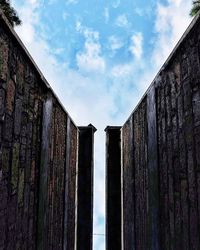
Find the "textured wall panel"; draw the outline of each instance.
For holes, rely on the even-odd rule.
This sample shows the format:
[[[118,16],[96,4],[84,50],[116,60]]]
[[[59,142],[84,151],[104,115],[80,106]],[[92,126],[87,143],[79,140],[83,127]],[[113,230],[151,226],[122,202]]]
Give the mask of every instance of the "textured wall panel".
[[[77,240],[76,245],[77,243],[76,250],[92,250],[93,242],[93,233],[92,235],[93,229],[93,178],[94,158],[93,160],[94,142],[94,134],[96,130],[93,126],[90,125],[86,127],[79,127],[79,148],[78,171],[78,175],[77,173],[78,179],[77,206]]]
[[[0,11],[0,235],[0,249],[10,250],[19,249],[74,249],[75,243],[76,197],[77,188],[76,185],[76,176],[78,137],[78,129],[61,105],[36,66],[12,29],[8,25]],[[69,247],[64,246],[67,238]]]
[[[157,85],[158,130],[160,177],[160,195],[161,217],[161,243],[164,249],[172,248],[175,249],[199,249],[199,225],[198,194],[199,190],[198,167],[199,158],[197,153],[199,150],[199,122],[200,118],[199,99],[199,79],[200,74],[199,59],[199,46],[200,42],[196,34],[199,25],[192,31],[179,49],[180,52],[175,56],[166,70],[162,74]]]
[[[200,40],[199,32],[200,26],[200,19],[198,15],[194,20],[173,52],[158,74],[148,91],[131,116],[122,128],[122,137],[123,145],[122,149],[123,161],[123,190],[122,194],[123,200],[123,223],[122,228],[124,245],[123,249],[199,249],[200,245],[200,161],[199,153],[200,147]]]
[[[105,131],[106,131],[106,250],[113,249],[120,250],[122,245],[121,234],[121,220],[122,222],[121,213],[121,204],[122,200],[121,197],[121,166],[121,127],[107,127]]]
[[[123,161],[122,170],[122,193],[123,204],[122,211],[122,241],[123,249],[129,250],[135,250],[135,183],[134,152],[134,144],[133,121],[133,117],[131,117],[127,123],[123,126],[122,131],[122,163]]]

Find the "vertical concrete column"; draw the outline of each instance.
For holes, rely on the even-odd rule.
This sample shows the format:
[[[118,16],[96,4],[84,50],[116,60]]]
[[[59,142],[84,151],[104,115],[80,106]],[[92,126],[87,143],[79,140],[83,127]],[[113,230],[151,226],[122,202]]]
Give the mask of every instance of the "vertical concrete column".
[[[106,135],[106,250],[121,250],[121,127],[108,127],[105,129]]]
[[[149,190],[149,200],[148,225],[149,225],[148,229],[149,233],[148,232],[149,238],[149,248],[147,249],[156,250],[160,249],[159,244],[159,200],[158,177],[159,179],[158,172],[158,150],[157,145],[158,147],[157,136],[157,124],[156,103],[156,99],[155,86],[152,86],[147,95],[147,111],[148,133],[148,168]]]
[[[67,123],[66,140],[66,144],[65,161],[65,168],[64,185],[64,218],[63,223],[64,221],[63,230],[63,250],[67,250],[67,239],[68,227],[67,229],[68,221],[68,203],[69,195],[68,188],[69,182],[68,171],[70,164],[70,157],[71,133],[71,125],[70,127],[71,122],[69,116],[67,118]]]
[[[46,249],[46,230],[47,214],[46,216],[47,206],[48,189],[47,182],[48,175],[49,153],[49,148],[50,132],[51,128],[52,116],[53,103],[51,97],[47,97],[47,100],[44,102],[43,107],[43,111],[42,132],[42,138],[41,155],[40,170],[39,174],[40,178],[39,183],[39,198],[38,215],[38,219],[37,240],[37,248],[38,250],[42,250]]]
[[[136,250],[136,230],[135,232],[136,226],[136,195],[138,191],[136,184],[136,175],[135,154],[135,150],[134,127],[134,115],[132,115],[128,120],[123,126],[121,130],[121,141],[122,139],[121,146],[121,158],[122,156],[121,163],[121,188],[122,202],[121,200],[122,206],[122,212],[121,210],[122,216],[122,250]]]
[[[93,175],[94,161],[93,157],[94,153],[94,135],[96,128],[92,125],[85,127],[79,127],[79,135],[78,158],[78,178],[77,182],[78,186],[77,195],[77,235],[76,250],[92,250],[93,226]]]

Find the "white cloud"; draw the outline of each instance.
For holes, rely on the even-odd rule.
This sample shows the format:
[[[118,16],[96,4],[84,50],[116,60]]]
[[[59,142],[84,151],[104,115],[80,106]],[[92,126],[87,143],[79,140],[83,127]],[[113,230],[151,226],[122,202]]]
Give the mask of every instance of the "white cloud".
[[[109,9],[107,6],[104,10],[104,13],[103,14],[105,19],[105,23],[108,23],[110,18],[110,14]]]
[[[119,49],[123,47],[124,45],[124,44],[120,38],[116,36],[113,35],[109,37],[108,40],[108,48],[109,48],[114,51]]]
[[[76,24],[76,31],[83,35],[87,41],[98,41],[99,37],[99,32],[93,30],[87,27],[81,25],[83,24],[79,21],[77,21]]]
[[[27,3],[32,4],[30,5],[35,5],[39,3],[39,1],[37,0],[27,0]]]
[[[69,17],[69,14],[67,12],[63,12],[62,16],[64,21]]]
[[[67,5],[72,4],[77,4],[78,2],[78,0],[67,0],[66,3]]]
[[[50,5],[54,4],[57,0],[49,0],[48,3]]]
[[[137,15],[142,16],[144,15],[144,9],[140,8],[137,7],[137,9],[136,7],[134,11]]]
[[[188,25],[191,19],[189,16],[189,11],[191,7],[191,0],[188,1],[184,0],[168,0],[168,3],[165,5],[158,3],[157,6],[156,13],[155,28],[156,34],[154,50],[152,58],[153,63],[160,67],[164,62],[164,61],[170,53],[178,41]]]
[[[26,45],[30,44],[34,41],[36,33],[36,31],[35,27],[39,22],[39,15],[37,11],[40,5],[40,2],[37,0],[27,0],[25,4],[25,5],[22,6],[17,8],[18,13],[23,23],[23,25],[19,26],[16,27],[16,30]],[[13,4],[17,5],[17,0],[13,0]]]
[[[86,42],[85,45],[85,49],[83,52],[79,52],[76,56],[77,64],[80,70],[86,72],[96,71],[100,73],[105,71],[105,63],[104,59],[100,56],[101,52],[101,47],[99,43],[91,42]]]
[[[64,52],[64,48],[57,48],[53,50],[53,52],[54,54],[59,55],[63,53]]]
[[[116,20],[115,23],[117,26],[122,27],[127,27],[129,24],[126,14],[122,14],[124,15],[119,15]]]
[[[104,72],[106,63],[104,59],[101,55],[101,45],[99,41],[99,33],[90,29],[87,27],[82,26],[81,22],[77,21],[76,26],[76,31],[83,35],[85,39],[84,49],[83,51],[79,51],[76,56],[77,66],[78,66],[80,71],[85,72],[96,72],[100,73]]]
[[[121,2],[121,0],[115,0],[114,2],[113,0],[112,7],[114,8],[118,8]]]
[[[178,7],[180,6],[182,2],[185,4],[183,0],[168,0],[168,3],[174,5]]]
[[[153,8],[150,4],[150,6],[145,6],[145,8],[141,8],[137,7],[134,9],[134,12],[139,16],[144,18],[148,18],[148,19],[152,16],[153,12]]]
[[[129,50],[136,59],[140,59],[142,55],[143,51],[142,46],[143,38],[142,33],[139,32],[139,33],[134,34],[131,38],[131,46],[130,44]]]
[[[133,69],[132,68],[132,64],[120,64],[115,66],[114,66],[111,71],[111,75],[116,78],[125,77],[126,77],[131,73]]]

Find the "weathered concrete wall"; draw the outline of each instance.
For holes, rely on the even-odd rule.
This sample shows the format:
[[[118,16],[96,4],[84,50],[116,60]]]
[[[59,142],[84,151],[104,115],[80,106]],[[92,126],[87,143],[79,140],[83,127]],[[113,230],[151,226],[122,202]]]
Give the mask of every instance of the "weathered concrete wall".
[[[200,177],[199,172],[200,160],[199,156],[200,150],[200,52],[200,38],[199,34],[200,26],[200,19],[197,22],[186,38],[178,49],[176,54],[169,63],[164,72],[161,73],[157,80],[157,98],[156,102],[157,110],[158,141],[159,155],[160,202],[160,219],[161,226],[160,235],[161,244],[165,246],[165,249],[200,249]]]
[[[92,250],[93,236],[92,232],[93,224],[93,169],[94,161],[93,157],[94,145],[94,135],[96,128],[91,125],[87,127],[79,127],[79,149],[78,172],[78,183],[77,202],[78,206],[77,211],[77,245],[76,250]]]
[[[200,249],[200,159],[199,155],[200,151],[200,37],[199,33],[200,27],[200,18],[198,15],[192,23],[158,74],[148,90],[136,108],[122,128],[122,191],[121,195],[123,200],[122,217],[122,249],[126,250],[161,249]]]
[[[154,89],[151,89],[147,95],[143,99],[137,108],[122,128],[122,188],[123,205],[122,214],[122,232],[123,236],[122,249],[159,249],[158,244],[158,183],[157,147],[156,128],[156,115],[154,106],[155,102]]]
[[[121,248],[121,200],[121,169],[121,127],[107,127],[105,131],[106,131],[106,152],[107,150],[106,157],[106,250],[114,249],[116,250],[120,250]]]
[[[65,249],[74,250],[76,242],[76,223],[78,158],[79,130],[64,109],[19,39],[4,17],[0,12],[0,236],[0,249],[10,250],[15,249]]]

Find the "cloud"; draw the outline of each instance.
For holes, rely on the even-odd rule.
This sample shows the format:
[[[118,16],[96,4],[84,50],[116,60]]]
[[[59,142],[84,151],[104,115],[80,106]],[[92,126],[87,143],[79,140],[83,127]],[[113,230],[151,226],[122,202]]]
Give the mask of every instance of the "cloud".
[[[132,71],[132,64],[120,64],[118,65],[117,65],[112,68],[111,75],[116,78],[123,77],[127,77]]]
[[[177,7],[179,7],[180,6],[182,2],[185,2],[182,0],[168,0],[168,3],[176,6]]]
[[[57,0],[49,0],[48,3],[50,5],[54,4],[54,2],[55,4]]]
[[[117,50],[123,47],[124,45],[123,40],[118,37],[114,35],[113,35],[109,37],[108,40],[108,48],[113,51]]]
[[[77,32],[78,32],[84,36],[85,40],[84,49],[83,51],[79,51],[76,55],[76,59],[77,65],[80,71],[83,72],[96,72],[100,73],[104,72],[106,64],[105,61],[101,55],[101,45],[99,41],[99,33],[87,27],[82,26],[81,22],[78,21],[76,24],[76,28]]]
[[[152,58],[153,63],[160,67],[171,51],[178,41],[188,25],[191,19],[189,16],[189,11],[191,7],[191,1],[181,0],[168,0],[167,4],[163,4],[159,3],[157,5],[156,11],[155,28],[156,36],[155,40],[155,44],[153,53]]]
[[[27,3],[30,3],[32,5],[36,5],[40,2],[37,0],[27,0]]]
[[[115,0],[114,2],[113,0],[112,7],[114,8],[118,8],[121,2],[120,0]]]
[[[95,31],[87,27],[83,26],[81,22],[79,21],[77,21],[76,24],[76,31],[83,35],[84,35],[85,39],[87,39],[87,41],[98,41],[99,39],[99,32],[97,31]]]
[[[78,2],[78,0],[67,0],[66,3],[67,5],[72,4],[77,4]]]
[[[150,19],[153,13],[153,7],[151,6],[145,6],[145,8],[141,8],[137,7],[134,9],[134,11],[137,15],[141,17]]]
[[[62,15],[62,17],[64,21],[67,20],[67,19],[69,16],[68,12],[64,11]]]
[[[141,8],[137,8],[139,7],[135,8],[134,12],[138,15],[142,17],[144,14],[144,10]]]
[[[100,56],[101,52],[101,48],[100,44],[92,42],[86,42],[85,45],[85,49],[83,52],[79,52],[76,56],[77,64],[80,70],[86,72],[96,71],[100,73],[100,72],[104,72],[105,68],[105,63],[104,59]]]
[[[116,20],[115,23],[117,26],[122,27],[127,27],[129,24],[126,14],[122,14],[124,15],[119,15]]]
[[[35,26],[39,24],[39,15],[37,11],[40,5],[40,2],[37,0],[27,0],[23,6],[18,8],[17,7],[17,11],[22,21],[23,21],[23,25],[19,26],[18,26],[15,28],[26,45],[30,44],[34,41],[36,33],[36,31]],[[14,0],[13,3],[17,5],[17,0]]]
[[[143,51],[142,46],[143,38],[142,33],[139,32],[139,33],[134,34],[131,38],[131,44],[129,48],[129,50],[135,58],[139,60],[141,58]]]
[[[104,9],[104,13],[103,14],[105,19],[105,23],[108,23],[110,19],[110,15],[109,8],[107,7],[105,8]]]

